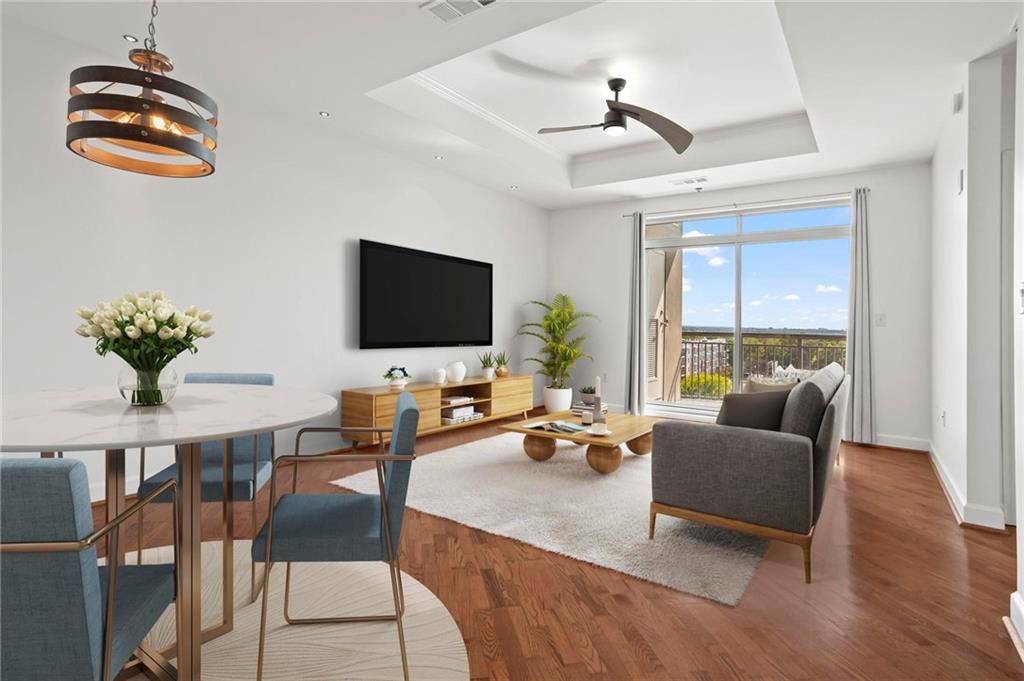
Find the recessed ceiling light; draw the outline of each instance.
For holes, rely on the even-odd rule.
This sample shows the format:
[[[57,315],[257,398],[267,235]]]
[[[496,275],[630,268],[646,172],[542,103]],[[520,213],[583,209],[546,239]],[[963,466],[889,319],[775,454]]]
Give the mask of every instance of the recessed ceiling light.
[[[319,111],[319,116],[326,118],[331,116],[330,112],[326,111]]]
[[[510,189],[513,190],[517,190],[518,188],[518,186],[513,184],[514,185],[510,185]]]
[[[138,43],[138,38],[130,34],[123,34],[123,39],[128,42],[134,43]]]
[[[444,156],[442,155],[434,155],[434,159],[439,161],[444,159]]]

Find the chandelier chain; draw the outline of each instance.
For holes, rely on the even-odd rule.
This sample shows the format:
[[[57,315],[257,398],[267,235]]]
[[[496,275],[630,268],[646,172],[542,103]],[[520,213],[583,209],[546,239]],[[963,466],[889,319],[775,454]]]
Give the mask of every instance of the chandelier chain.
[[[156,31],[154,22],[159,12],[157,0],[153,0],[151,8],[151,17],[148,26],[148,36],[144,41],[144,45],[145,49],[151,52],[156,52]]]

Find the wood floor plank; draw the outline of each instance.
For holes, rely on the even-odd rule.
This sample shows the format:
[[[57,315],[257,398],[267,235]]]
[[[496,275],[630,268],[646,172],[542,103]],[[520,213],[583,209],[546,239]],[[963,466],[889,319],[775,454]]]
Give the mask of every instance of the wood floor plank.
[[[404,570],[431,589],[450,610],[465,638],[473,681],[723,681],[731,679],[757,681],[989,681],[1024,678],[1024,669],[1001,622],[1015,584],[1015,537],[957,527],[925,454],[845,445],[814,537],[812,585],[805,584],[799,547],[771,543],[738,607],[728,607],[410,509],[404,524],[401,555]],[[298,486],[305,492],[338,493],[329,481],[368,468],[358,463],[305,467]],[[498,433],[491,423],[422,438],[417,451],[426,454]],[[143,544],[154,547],[169,542],[170,524],[166,506],[146,513]],[[220,527],[219,505],[209,504],[203,508],[203,537],[215,540]],[[240,538],[250,531],[249,504],[238,505],[234,524]],[[268,502],[266,489],[258,502],[258,519],[264,520]],[[136,530],[129,526],[126,538],[132,549]]]

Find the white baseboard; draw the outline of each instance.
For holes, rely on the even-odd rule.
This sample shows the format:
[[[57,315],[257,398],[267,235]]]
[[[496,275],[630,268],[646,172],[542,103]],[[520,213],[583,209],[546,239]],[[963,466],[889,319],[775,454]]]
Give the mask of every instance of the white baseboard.
[[[1016,591],[1011,594],[1010,601],[1010,612],[1009,623],[1013,630],[1011,637],[1016,633],[1016,639],[1014,643],[1019,655],[1024,661],[1024,651],[1022,651],[1018,644],[1023,637],[1020,633],[1024,632],[1024,596],[1020,591]]]
[[[929,446],[929,458],[936,473],[940,484],[950,504],[953,513],[958,524],[964,523],[963,511],[966,503],[963,493],[956,484],[942,460],[933,444]]]
[[[928,449],[930,460],[949,503],[958,525],[970,525],[1001,530],[1006,529],[1004,512],[1001,507],[997,507],[967,502],[964,494],[954,480],[942,460],[933,444]]]
[[[930,442],[926,439],[909,437],[897,435],[883,434],[879,433],[877,436],[877,444],[896,448],[916,450],[926,452],[930,451]]]
[[[1006,529],[1005,516],[1002,508],[971,503],[967,503],[964,508],[963,513],[963,521],[968,524],[1002,530]]]

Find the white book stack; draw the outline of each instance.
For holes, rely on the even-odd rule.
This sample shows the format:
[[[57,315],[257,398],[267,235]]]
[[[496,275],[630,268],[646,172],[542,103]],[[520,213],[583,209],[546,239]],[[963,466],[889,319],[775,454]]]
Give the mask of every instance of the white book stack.
[[[468,407],[469,412],[458,416],[450,416],[442,414],[441,421],[443,425],[454,425],[482,419],[484,416],[484,412],[477,412],[472,409],[472,407]]]
[[[455,418],[474,414],[474,408],[471,404],[467,406],[447,408],[443,409],[443,415],[451,418]]]
[[[443,396],[441,399],[442,404],[447,405],[454,405],[467,403],[473,401],[472,396],[460,395],[453,395],[449,396]]]

